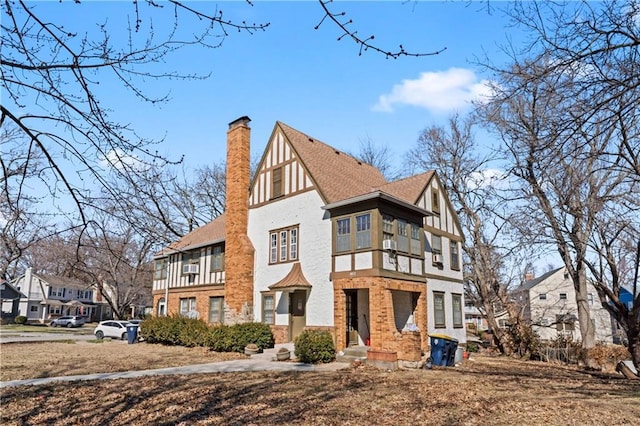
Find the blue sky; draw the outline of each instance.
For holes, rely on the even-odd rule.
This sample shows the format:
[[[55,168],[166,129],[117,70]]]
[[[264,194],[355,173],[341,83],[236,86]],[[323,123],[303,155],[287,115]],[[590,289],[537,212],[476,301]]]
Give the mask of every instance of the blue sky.
[[[368,138],[376,145],[389,146],[396,166],[401,165],[404,154],[415,142],[421,130],[432,123],[441,123],[455,110],[464,111],[467,101],[482,91],[483,74],[473,63],[474,57],[486,54],[499,63],[504,57],[499,46],[506,43],[507,38],[519,39],[498,9],[507,3],[493,2],[490,14],[484,2],[453,1],[446,2],[418,1],[335,2],[329,6],[333,12],[345,11],[360,35],[375,34],[375,44],[391,51],[401,44],[410,52],[431,52],[446,48],[440,55],[412,58],[389,59],[371,51],[358,55],[358,46],[348,38],[338,41],[339,29],[327,20],[316,30],[324,12],[315,1],[277,2],[257,0],[252,7],[241,1],[223,2],[194,2],[195,7],[219,8],[227,20],[270,24],[266,31],[252,34],[231,32],[217,49],[189,49],[167,58],[161,67],[166,70],[212,76],[203,80],[145,80],[144,89],[155,94],[170,93],[170,101],[157,105],[144,104],[105,80],[103,103],[113,109],[113,117],[131,124],[141,136],[164,140],[157,150],[174,158],[184,155],[187,169],[222,160],[225,150],[227,123],[246,114],[252,119],[252,156],[260,156],[277,119],[346,152],[357,152],[361,141]],[[89,2],[81,5],[50,3],[40,6],[77,24],[78,19],[96,23],[108,18],[110,25],[132,15],[133,9],[129,1]],[[172,14],[155,14],[154,28],[168,28],[171,22],[161,19]]]

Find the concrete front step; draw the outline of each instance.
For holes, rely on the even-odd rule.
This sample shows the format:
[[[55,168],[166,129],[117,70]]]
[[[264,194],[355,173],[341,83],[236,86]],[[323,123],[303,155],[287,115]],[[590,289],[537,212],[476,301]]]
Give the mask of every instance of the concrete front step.
[[[366,362],[367,356],[368,346],[353,346],[346,348],[336,354],[336,362],[352,364],[351,363],[357,360],[364,362]]]

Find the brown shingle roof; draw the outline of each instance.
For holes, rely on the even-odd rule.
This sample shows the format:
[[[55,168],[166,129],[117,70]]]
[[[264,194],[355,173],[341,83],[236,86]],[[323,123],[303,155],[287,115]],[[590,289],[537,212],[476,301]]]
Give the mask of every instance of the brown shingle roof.
[[[433,175],[435,171],[430,171],[423,173],[388,183],[377,188],[379,190],[407,202],[411,204],[415,204]]]
[[[282,279],[268,288],[271,290],[279,290],[299,288],[311,288],[311,285],[304,275],[302,271],[300,262],[294,263],[290,272]]]
[[[385,179],[378,169],[362,162],[347,154],[292,128],[281,122],[277,122],[277,126],[279,126],[300,160],[309,172],[325,202],[330,203],[370,192],[376,188],[386,183]]]
[[[177,250],[187,250],[205,245],[217,241],[223,241],[225,237],[225,214],[222,214],[214,219],[214,220],[194,230],[187,234],[179,240],[170,244],[170,245],[159,253],[159,255],[167,254],[172,251]]]

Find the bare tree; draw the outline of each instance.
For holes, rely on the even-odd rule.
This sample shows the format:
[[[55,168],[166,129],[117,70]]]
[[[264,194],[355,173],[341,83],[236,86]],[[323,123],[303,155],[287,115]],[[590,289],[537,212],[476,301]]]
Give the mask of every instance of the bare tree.
[[[519,347],[524,335],[521,329],[525,326],[518,306],[511,301],[510,288],[519,283],[520,270],[514,275],[512,265],[520,265],[516,255],[523,248],[509,238],[510,220],[509,206],[499,188],[505,183],[491,171],[491,153],[480,155],[473,131],[473,123],[470,118],[463,119],[456,115],[450,118],[448,127],[432,125],[422,132],[415,147],[407,154],[407,164],[414,169],[425,170],[436,169],[458,215],[466,239],[462,247],[465,263],[465,297],[477,307],[486,319],[495,336],[499,350],[508,355],[520,350],[522,355],[528,349]],[[497,315],[506,310],[509,328],[500,327]]]
[[[120,105],[103,95],[102,85],[125,89],[133,99],[154,104],[166,102],[169,97],[164,93],[151,93],[144,81],[152,79],[201,79],[209,76],[175,72],[170,64],[174,53],[188,49],[216,49],[233,32],[252,34],[266,30],[270,23],[255,24],[229,21],[217,7],[207,3],[191,4],[175,0],[165,2],[136,1],[120,6],[124,13],[107,17],[92,13],[95,5],[66,2],[44,6],[34,2],[1,0],[0,65],[3,99],[0,109],[0,125],[4,128],[11,123],[24,136],[28,157],[22,157],[23,152],[3,149],[2,156],[6,182],[10,168],[22,161],[28,162],[30,171],[36,171],[41,187],[38,193],[53,201],[50,206],[75,225],[90,226],[95,211],[104,211],[105,199],[115,208],[108,209],[137,227],[143,225],[140,231],[164,236],[169,242],[219,213],[223,204],[218,180],[219,168],[201,170],[195,180],[214,186],[190,185],[177,173],[165,172],[168,167],[181,163],[164,157],[154,149],[158,141],[150,140],[138,134],[134,128],[113,118],[113,110]],[[14,210],[3,212],[5,247],[11,247],[0,272],[15,266],[23,245],[7,226],[17,229],[39,229],[35,226],[27,227],[17,219],[33,221],[43,211],[38,209],[26,180],[14,178],[9,206]],[[361,39],[341,12],[334,12],[329,2],[320,0],[318,4],[320,13],[362,49],[392,57],[429,55],[409,52],[402,47],[396,52],[378,47],[371,37]],[[95,18],[63,23],[64,10],[87,8],[85,16]],[[151,193],[157,189],[174,197],[161,200]],[[138,204],[131,210],[133,200],[149,201],[149,205]],[[162,18],[163,25],[154,25],[157,18]],[[161,229],[152,229],[158,219]],[[54,7],[57,16],[47,15]],[[167,27],[164,17],[173,23]]]
[[[511,163],[510,173],[522,183],[521,194],[531,202],[520,205],[518,214],[527,224],[520,229],[538,240],[538,244],[554,244],[574,284],[583,349],[590,349],[596,344],[594,327],[591,321],[587,293],[587,263],[589,256],[589,240],[596,230],[602,214],[608,208],[624,201],[629,193],[637,190],[637,185],[628,168],[622,167],[618,152],[620,128],[605,119],[610,110],[593,106],[600,86],[592,86],[590,90],[576,83],[581,77],[581,71],[565,69],[562,73],[549,73],[548,66],[553,64],[545,54],[526,62],[519,63],[498,75],[493,98],[484,108],[485,117],[503,141],[505,153]],[[635,117],[627,117],[626,125],[636,126]],[[584,351],[585,361],[589,364],[588,353]]]
[[[391,153],[387,145],[376,145],[370,136],[367,135],[366,137],[361,139],[358,153],[349,153],[351,155],[364,163],[368,164],[377,168],[388,181],[392,181],[401,177],[401,173],[398,170],[394,170],[391,163]]]

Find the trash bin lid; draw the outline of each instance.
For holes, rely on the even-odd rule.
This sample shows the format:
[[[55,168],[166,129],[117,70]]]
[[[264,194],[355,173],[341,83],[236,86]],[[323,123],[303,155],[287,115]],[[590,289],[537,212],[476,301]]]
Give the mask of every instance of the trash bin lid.
[[[430,337],[434,338],[438,338],[448,340],[456,340],[452,337],[447,335],[441,334],[429,334]]]

